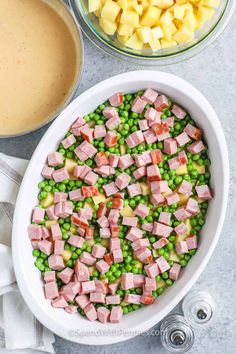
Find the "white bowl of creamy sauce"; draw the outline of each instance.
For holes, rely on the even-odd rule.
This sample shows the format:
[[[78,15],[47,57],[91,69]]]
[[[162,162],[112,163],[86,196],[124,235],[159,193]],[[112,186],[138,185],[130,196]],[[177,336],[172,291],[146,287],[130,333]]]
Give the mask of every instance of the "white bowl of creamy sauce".
[[[39,128],[57,116],[73,97],[78,85],[82,67],[83,55],[83,45],[80,31],[74,19],[62,0],[8,0],[0,2],[0,41],[1,45],[0,68],[0,137],[5,137],[21,135]]]

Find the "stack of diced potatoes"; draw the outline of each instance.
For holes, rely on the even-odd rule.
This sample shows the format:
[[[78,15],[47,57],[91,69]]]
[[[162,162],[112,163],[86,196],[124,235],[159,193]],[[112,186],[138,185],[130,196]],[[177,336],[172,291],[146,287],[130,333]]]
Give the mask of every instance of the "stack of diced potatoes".
[[[132,49],[139,50],[147,48],[152,49],[152,51],[156,51],[162,48],[171,48],[179,44],[190,42],[194,37],[194,32],[202,27],[208,21],[213,17],[215,10],[219,5],[220,0],[88,0],[88,13],[94,13],[98,18],[100,27],[108,35],[117,35],[117,39],[124,45]]]

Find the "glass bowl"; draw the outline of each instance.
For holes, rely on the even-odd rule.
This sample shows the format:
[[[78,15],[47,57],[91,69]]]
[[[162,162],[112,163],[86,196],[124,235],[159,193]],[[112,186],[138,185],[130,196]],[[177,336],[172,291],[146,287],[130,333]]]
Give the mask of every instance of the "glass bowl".
[[[221,0],[219,7],[215,9],[215,13],[211,20],[206,22],[204,26],[195,32],[195,38],[190,42],[178,45],[172,48],[162,49],[154,52],[150,49],[134,50],[124,46],[117,40],[116,35],[110,36],[106,34],[99,25],[97,17],[92,13],[88,13],[87,8],[88,0],[67,0],[79,23],[83,31],[86,35],[94,44],[107,53],[116,58],[142,65],[147,65],[151,66],[171,64],[188,59],[198,53],[210,44],[215,41],[218,36],[222,33],[232,16],[236,4],[236,0]]]

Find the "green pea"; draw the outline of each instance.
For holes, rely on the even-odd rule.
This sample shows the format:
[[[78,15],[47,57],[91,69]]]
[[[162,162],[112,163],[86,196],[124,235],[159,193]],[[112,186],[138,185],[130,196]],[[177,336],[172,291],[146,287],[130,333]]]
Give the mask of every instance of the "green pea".
[[[34,257],[39,257],[40,255],[40,251],[36,249],[32,251],[32,253]]]
[[[164,288],[162,287],[158,288],[157,291],[158,295],[160,295],[164,292]]]

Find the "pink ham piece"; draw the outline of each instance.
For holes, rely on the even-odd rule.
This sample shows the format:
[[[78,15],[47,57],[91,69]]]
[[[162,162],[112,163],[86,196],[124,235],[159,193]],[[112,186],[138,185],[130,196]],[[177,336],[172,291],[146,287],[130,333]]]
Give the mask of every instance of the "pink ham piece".
[[[140,274],[133,274],[133,280],[134,288],[138,287],[142,287],[144,284],[144,275]]]
[[[183,221],[190,217],[191,216],[191,212],[190,214],[189,212],[185,210],[185,206],[182,206],[180,207],[173,213],[177,220],[179,221]]]
[[[191,139],[189,137],[186,133],[187,132],[182,132],[182,133],[175,137],[175,139],[177,143],[177,144],[179,147],[183,146],[188,143]]]
[[[158,94],[157,92],[150,88],[146,89],[144,93],[141,97],[141,99],[145,101],[150,104],[153,104],[157,98]]]
[[[198,203],[195,199],[191,198],[189,198],[185,207],[185,210],[191,214],[194,215],[196,215],[200,213],[200,209]]]
[[[120,296],[121,295],[116,294],[118,295],[110,295],[106,296],[106,304],[111,305],[119,305],[121,301]]]
[[[94,292],[95,292],[95,284],[94,280],[90,280],[92,281],[86,281],[81,283],[81,293],[82,295],[87,294]]]
[[[123,170],[128,168],[134,164],[134,161],[130,154],[126,154],[126,155],[121,156],[119,159],[118,167],[122,169]]]
[[[77,306],[73,305],[68,305],[70,306],[67,306],[63,309],[69,314],[77,313]]]
[[[119,215],[119,210],[115,209],[111,209],[108,216],[108,220],[110,225],[114,225],[117,224],[120,214]]]
[[[88,267],[84,264],[82,263],[78,260],[76,260],[75,267],[75,271],[78,281],[80,282],[84,281],[88,281],[90,276],[89,273]]]
[[[187,135],[196,140],[200,140],[202,135],[202,133],[201,129],[197,128],[190,124],[186,124],[188,125],[184,128],[184,131]]]
[[[119,286],[119,283],[113,283],[108,285],[109,292],[113,295],[115,295],[116,292]]]
[[[178,194],[174,192],[171,193],[165,196],[166,200],[168,205],[172,205],[179,202],[180,199]]]
[[[178,192],[185,195],[191,195],[192,193],[192,184],[189,182],[185,180],[183,180],[180,185],[178,189]]]
[[[93,145],[88,142],[84,140],[83,143],[80,144],[79,147],[82,152],[88,156],[88,158],[91,158],[95,156],[97,152],[97,150]]]
[[[91,254],[85,251],[83,251],[80,257],[80,262],[81,262],[87,265],[91,265],[95,264],[96,260],[96,258],[92,256],[91,255]]]
[[[139,121],[139,127],[141,131],[144,131],[149,129],[149,127],[148,120],[146,119],[142,119],[140,120]]]
[[[134,274],[132,273],[122,273],[121,280],[121,285],[123,290],[128,290],[134,287],[134,277],[133,279]]]
[[[100,138],[104,138],[106,134],[106,130],[105,125],[95,125],[94,130],[94,138],[96,139]]]
[[[141,297],[141,295],[131,294],[126,294],[124,298],[124,301],[131,304],[140,304],[141,302],[140,303]]]
[[[197,141],[193,143],[187,147],[187,150],[193,154],[197,154],[203,151],[204,149],[205,151],[205,147],[202,141]]]
[[[97,309],[97,313],[98,319],[101,323],[107,323],[109,319],[110,313],[110,311],[106,308],[101,306]]]
[[[188,250],[195,249],[197,248],[197,237],[196,235],[192,235],[188,237],[184,240],[186,241]]]
[[[62,295],[65,299],[67,301],[72,301],[79,292],[80,290],[80,283],[76,280],[77,281],[70,282],[62,287],[60,291],[60,295]]]
[[[129,185],[131,178],[127,173],[124,172],[122,173],[117,177],[115,181],[115,185],[121,190],[125,188]]]
[[[150,264],[149,264],[144,267],[146,272],[147,276],[151,278],[155,278],[159,273],[159,271],[158,267],[156,263],[152,263]]]
[[[60,240],[62,239],[62,235],[61,230],[59,224],[52,224],[51,227],[51,231],[52,237],[54,241],[56,240]]]
[[[95,163],[96,163],[97,167],[100,167],[104,165],[108,165],[109,163],[108,157],[107,156],[105,152],[98,152],[94,159]]]
[[[115,154],[110,154],[109,157],[109,165],[114,168],[116,168],[118,165],[119,160],[119,156],[118,156]]]
[[[56,215],[55,214],[56,205],[52,205],[45,210],[49,220],[58,220],[58,216]]]
[[[151,294],[151,292],[156,290],[157,285],[156,284],[156,279],[154,278],[145,277],[145,281],[144,288],[145,292],[150,292]]]
[[[76,247],[77,248],[82,248],[84,243],[84,238],[79,236],[73,235],[71,235],[68,240],[67,242],[72,246]]]
[[[62,255],[64,251],[64,249],[65,241],[60,240],[56,240],[54,243],[54,254],[58,255]]]
[[[107,239],[111,237],[111,232],[109,228],[103,228],[99,230],[99,234],[101,238]]]
[[[114,94],[109,98],[109,101],[111,105],[111,106],[116,107],[120,106],[123,102],[123,93],[119,92]]]
[[[82,165],[84,166],[80,165],[79,166],[75,166],[74,168],[73,175],[78,178],[80,178],[83,172],[83,170],[84,172],[86,167],[86,171],[88,166],[84,165]],[[84,174],[86,175],[88,171]]]
[[[93,240],[94,236],[94,227],[88,227],[86,230],[85,239],[88,240]]]
[[[32,218],[32,222],[39,224],[44,220],[45,211],[46,210],[38,207],[36,207],[33,209]]]
[[[188,159],[186,154],[184,150],[182,150],[182,151],[178,153],[178,157],[177,158],[180,164],[180,165],[184,165],[184,164],[188,163]]]
[[[132,198],[138,195],[142,194],[141,188],[139,183],[134,183],[136,184],[129,185],[127,188],[129,196]]]
[[[138,96],[134,99],[133,103],[131,107],[131,111],[136,113],[141,114],[143,111],[147,103],[147,102],[142,99]]]
[[[104,142],[107,146],[111,148],[116,146],[118,140],[117,136],[115,132],[109,131],[108,133],[107,131],[105,138],[104,137]]]
[[[97,320],[97,312],[93,304],[89,303],[91,304],[89,304],[84,308],[84,312],[86,316],[90,321],[94,321]]]
[[[174,170],[179,168],[180,167],[180,163],[178,159],[178,157],[174,157],[170,159],[169,158],[168,163],[170,170]]]
[[[75,300],[78,305],[81,309],[83,309],[90,303],[89,299],[87,295],[80,295],[76,297]]]
[[[98,179],[98,175],[95,173],[91,171],[85,176],[84,181],[85,183],[92,186],[95,185]]]
[[[176,263],[175,262],[169,271],[169,278],[175,281],[176,280],[178,279],[180,274],[181,268],[180,264]]]
[[[126,235],[126,239],[127,239],[132,242],[133,242],[141,238],[142,238],[143,234],[142,230],[138,229],[140,228],[135,227],[131,227],[127,234]]]
[[[161,175],[159,169],[157,165],[151,165],[147,167],[147,177],[148,181],[152,182],[155,181],[159,181],[161,179]]]
[[[110,239],[110,251],[113,252],[115,250],[119,250],[121,248],[120,243],[120,239],[118,238],[112,238],[114,239]]]
[[[41,173],[42,176],[46,179],[52,179],[52,175],[54,171],[54,168],[50,167],[46,165],[45,165],[42,170]]]
[[[142,218],[146,218],[147,215],[149,215],[150,209],[149,207],[145,205],[140,203],[135,209],[134,212],[135,215],[140,217]]]
[[[74,135],[72,133],[71,135],[64,139],[61,143],[63,145],[64,149],[68,149],[71,146],[76,143],[76,139]]]
[[[123,257],[122,250],[120,249],[116,250],[115,250],[112,252],[114,263],[119,263],[123,262]]]
[[[159,205],[164,203],[165,201],[165,197],[161,194],[153,194],[152,193],[151,198],[150,200],[153,205]]]
[[[151,232],[152,234],[153,228],[153,223],[146,223],[142,224],[142,229],[145,231]]]
[[[45,295],[46,299],[54,299],[58,297],[59,295],[57,283],[53,281],[54,282],[49,282],[45,284],[44,288],[45,292]]]
[[[53,178],[56,183],[62,182],[63,181],[69,179],[69,174],[66,168],[64,167],[57,170],[54,170],[53,174],[52,175]]]
[[[55,282],[56,278],[56,272],[54,271],[46,271],[44,274],[44,279],[45,283],[54,282]]]
[[[173,104],[171,111],[178,119],[182,119],[186,116],[186,112],[179,106],[177,104]]]
[[[42,226],[42,238],[45,239],[49,238],[51,236],[50,229],[49,231],[46,227]]]
[[[154,103],[154,106],[157,111],[162,111],[164,109],[169,107],[168,99],[165,95],[162,95],[158,96]]]
[[[66,202],[68,194],[63,192],[54,192],[54,202],[55,204],[58,203]]]
[[[104,185],[103,184],[103,188],[105,192],[107,197],[108,197],[117,193],[118,191],[119,193],[119,191],[116,186],[114,182],[111,182],[111,183]]]
[[[152,260],[152,255],[151,251],[147,248],[139,248],[136,252],[135,250],[135,254],[138,259],[139,260],[144,263],[147,264],[151,262]]]
[[[195,187],[198,197],[202,199],[203,200],[208,200],[212,199],[212,195],[210,190],[208,186],[206,185],[200,185]]]
[[[135,251],[141,248],[149,247],[150,246],[150,242],[149,242],[148,238],[142,238],[144,239],[139,239],[135,241],[131,244],[132,249]]]
[[[136,227],[138,222],[138,218],[136,217],[130,217],[126,216],[128,217],[123,217],[122,221],[122,225]]]
[[[169,226],[165,225],[162,224],[158,222],[154,222],[153,233],[155,235],[166,237],[169,237],[170,235],[173,230],[173,228]]]
[[[98,168],[94,168],[94,172],[95,172],[103,177],[108,177],[110,175],[115,173],[111,173],[111,167],[108,165],[104,165]]]
[[[107,213],[107,208],[105,203],[100,203],[97,211],[97,218],[99,218],[106,215]]]
[[[123,313],[122,308],[119,306],[113,306],[110,313],[110,322],[113,323],[117,323],[121,322]]]
[[[181,223],[177,226],[176,226],[174,230],[175,230],[176,234],[180,236],[184,235],[187,231],[188,230],[186,225],[183,223]]]
[[[163,223],[161,224],[169,225],[170,223],[171,217],[171,213],[165,212],[161,212],[159,216],[158,222]]]
[[[49,256],[48,261],[49,267],[54,270],[61,270],[65,268],[64,262],[62,257],[59,255],[51,254],[53,255]]]
[[[83,162],[87,160],[88,158],[88,156],[81,150],[79,146],[74,150],[74,152],[79,159],[79,160]]]
[[[177,153],[177,143],[175,139],[171,138],[167,139],[165,139],[164,142],[164,152],[167,154],[172,155]]]
[[[95,280],[95,292],[101,292],[99,293],[107,294],[108,292],[108,287],[106,283],[104,281],[100,280]]]
[[[94,244],[92,251],[92,253],[91,253],[94,258],[103,258],[104,255],[106,251],[106,248],[101,245],[97,244]]]
[[[157,140],[157,136],[155,134],[152,129],[150,129],[146,130],[143,134],[143,135],[147,144],[152,144],[156,142]]]
[[[165,247],[169,242],[167,238],[163,237],[161,238],[157,241],[154,243],[153,244],[153,248],[155,249],[159,249]]]
[[[82,117],[78,117],[74,123],[73,122],[72,128],[79,128],[86,124],[86,122],[84,118]]]
[[[47,161],[48,159],[48,165],[51,166],[55,167],[61,165],[63,162],[63,156],[62,154],[58,152],[53,152],[55,153],[50,153],[48,156]]]
[[[66,267],[68,268],[65,268],[62,272],[58,273],[60,274],[58,275],[61,280],[66,284],[68,284],[71,280],[74,273],[73,269]]]
[[[188,247],[186,241],[180,241],[178,242],[177,242],[175,246],[176,250],[176,253],[179,254],[188,253]]]
[[[162,119],[162,123],[167,125],[169,128],[173,127],[174,123],[174,117],[167,117],[169,118]]]
[[[169,264],[163,256],[159,257],[156,261],[156,262],[160,271],[160,273],[166,272],[166,271],[170,269],[170,265]]]
[[[117,110],[113,107],[106,107],[103,111],[103,113],[102,111],[104,117],[107,119],[114,118],[112,117],[117,117],[118,115],[118,114]]]
[[[94,293],[90,293],[90,302],[100,303],[104,304],[106,302],[105,297],[105,295],[103,293],[99,292],[92,292]]]
[[[94,129],[89,127],[90,126],[85,126],[81,128],[80,133],[82,137],[84,140],[85,141],[89,142],[90,144],[93,140],[94,136]]]
[[[113,117],[107,120],[105,124],[106,126],[109,130],[113,130],[117,128],[120,125],[121,121],[119,117],[118,116],[114,116],[116,117]]]
[[[143,143],[144,142],[144,138],[143,134],[141,130],[136,130],[138,131],[133,132],[130,136],[135,143],[136,146]]]
[[[143,167],[140,167],[136,170],[133,172],[133,175],[136,180],[137,180],[145,176],[146,176],[146,171],[147,171],[145,166],[141,166]]]
[[[152,194],[158,194],[168,192],[169,189],[167,181],[163,180],[159,181],[155,181],[150,183],[151,189]]]
[[[81,208],[78,212],[78,216],[83,219],[91,220],[93,215],[93,210],[91,208],[87,207],[88,208]]]
[[[96,264],[96,268],[101,274],[105,274],[109,269],[110,268],[109,264],[102,259],[103,260],[98,261]]]

